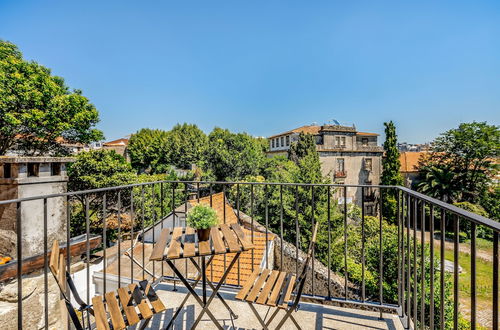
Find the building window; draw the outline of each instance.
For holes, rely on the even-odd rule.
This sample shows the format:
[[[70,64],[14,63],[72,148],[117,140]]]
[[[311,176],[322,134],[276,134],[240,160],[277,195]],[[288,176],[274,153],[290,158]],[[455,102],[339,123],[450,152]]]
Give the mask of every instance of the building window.
[[[340,146],[340,137],[336,136],[338,137],[335,137],[335,144],[336,146]]]
[[[52,163],[51,166],[51,175],[53,176],[57,176],[61,175],[61,163]]]
[[[339,172],[344,172],[345,168],[344,165],[344,159],[342,158],[338,158],[336,161],[336,170]]]
[[[273,149],[275,146],[275,140],[273,139],[271,139],[272,147]]]
[[[7,163],[3,164],[3,178],[7,178],[5,179],[11,178],[12,174],[11,172],[12,166],[10,163]]]
[[[362,138],[362,146],[368,146],[368,138]]]
[[[281,147],[284,147],[284,137],[281,137]]]
[[[344,147],[346,146],[346,137],[341,137],[341,146]]]
[[[364,169],[367,171],[372,171],[372,159],[370,158],[365,158],[364,163]]]
[[[28,177],[38,177],[39,175],[39,163],[28,163]]]
[[[286,146],[289,146],[290,144],[290,137],[288,136],[286,136]]]

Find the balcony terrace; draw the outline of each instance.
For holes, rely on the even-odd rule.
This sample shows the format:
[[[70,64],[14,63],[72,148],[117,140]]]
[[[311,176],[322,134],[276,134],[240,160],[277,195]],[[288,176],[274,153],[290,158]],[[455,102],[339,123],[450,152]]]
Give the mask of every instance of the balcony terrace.
[[[78,192],[71,192],[0,201],[0,216],[14,216],[16,227],[16,259],[0,267],[0,279],[4,284],[0,306],[0,326],[7,329],[64,328],[70,322],[58,288],[50,270],[52,240],[57,239],[61,245],[67,271],[82,299],[90,303],[93,297],[145,279],[152,283],[166,310],[153,316],[147,328],[160,329],[166,326],[187,294],[186,288],[166,262],[149,260],[164,228],[186,227],[186,214],[197,204],[208,204],[215,210],[221,224],[242,226],[243,233],[252,243],[252,250],[245,251],[231,269],[234,254],[217,255],[204,271],[187,264],[187,259],[177,261],[178,268],[191,284],[202,272],[215,286],[222,280],[221,295],[238,318],[232,318],[218,298],[209,308],[223,328],[246,329],[261,328],[247,303],[235,299],[235,295],[258,267],[297,275],[305,264],[307,278],[302,292],[295,287],[291,297],[300,296],[301,300],[294,317],[302,329],[357,329],[448,328],[466,324],[472,328],[480,326],[498,329],[499,314],[498,295],[498,241],[500,225],[496,222],[434,199],[403,187],[387,186],[354,186],[331,184],[257,183],[161,181]],[[348,204],[346,197],[339,203],[334,196],[346,196],[347,189],[357,187],[378,190],[376,203],[392,203],[393,209],[379,204],[377,217],[365,215],[365,199]],[[27,239],[22,226],[26,208],[41,205],[40,241]],[[191,295],[174,323],[174,328],[191,328],[202,309]],[[485,263],[478,257],[483,253],[476,240],[479,229],[491,236],[491,260]],[[56,200],[65,213],[61,232],[47,206]],[[306,254],[316,222],[319,227],[312,263],[306,265]],[[197,328],[217,328],[205,314]],[[41,245],[43,253],[30,255],[30,244]],[[256,309],[263,317],[268,309],[255,304]],[[75,296],[67,291],[68,299],[78,308]],[[270,325],[271,330],[277,325],[281,312]],[[464,242],[461,233],[468,233],[470,241]],[[294,328],[289,318],[283,328]],[[465,257],[467,261],[467,277],[463,269]],[[210,250],[215,251],[214,241],[210,241]],[[195,289],[199,294],[202,290],[199,284]],[[79,319],[86,314],[77,312]],[[463,254],[464,246],[470,254]]]

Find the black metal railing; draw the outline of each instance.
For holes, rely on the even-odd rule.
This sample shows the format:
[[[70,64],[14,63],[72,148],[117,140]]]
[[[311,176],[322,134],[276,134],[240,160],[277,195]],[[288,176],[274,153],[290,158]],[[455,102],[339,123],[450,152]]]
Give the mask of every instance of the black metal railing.
[[[221,193],[223,197],[221,216],[224,223],[232,216],[229,212],[232,208],[239,222],[247,215],[247,226],[253,242],[257,234],[265,236],[264,266],[284,269],[284,258],[290,258],[296,264],[289,271],[298,271],[301,261],[300,252],[308,244],[310,232],[316,222],[320,222],[317,245],[313,254],[319,263],[312,263],[311,274],[315,274],[315,267],[323,267],[323,277],[312,276],[303,296],[309,299],[381,311],[398,313],[405,328],[435,328],[458,327],[461,320],[459,305],[461,294],[459,277],[460,233],[466,232],[470,240],[470,327],[477,327],[477,232],[486,232],[492,244],[491,326],[498,330],[498,238],[500,231],[499,223],[403,187],[390,186],[321,184],[171,181],[160,181],[76,192],[71,192],[0,201],[0,215],[15,214],[17,241],[17,259],[7,267],[15,266],[18,291],[18,297],[22,297],[24,274],[37,270],[28,268],[28,261],[37,256],[23,256],[23,248],[29,244],[23,238],[23,204],[41,202],[43,215],[43,248],[44,304],[41,308],[44,320],[45,328],[49,328],[49,313],[48,256],[49,236],[64,236],[67,249],[67,271],[71,272],[71,249],[74,237],[85,234],[82,248],[85,265],[87,302],[91,299],[90,266],[97,256],[102,257],[103,291],[108,290],[111,276],[119,288],[124,281],[135,282],[134,264],[146,265],[148,257],[145,252],[146,237],[151,233],[150,243],[154,246],[157,227],[183,225],[190,201],[200,201],[203,197],[213,206],[215,193]],[[48,204],[53,199],[63,199],[66,206],[65,233],[51,233],[48,228],[49,215]],[[163,262],[158,272],[153,263],[153,270],[142,268],[140,275],[173,280],[175,287],[177,278],[168,275]],[[272,236],[280,243],[280,261],[272,265],[269,260]],[[110,258],[108,250],[112,246],[116,247],[117,274],[112,276],[106,272]],[[366,191],[379,190],[373,199],[377,204],[376,211],[367,213]],[[125,266],[120,257],[133,242],[142,242],[142,252],[128,250],[129,260]],[[23,299],[17,299],[17,328],[23,328]],[[447,272],[445,267],[447,249],[453,252],[453,272]],[[240,286],[241,262],[237,261],[237,283],[226,283],[227,287]],[[334,281],[335,272],[346,279],[340,284]],[[436,249],[435,233],[438,227],[440,248]],[[289,245],[294,252],[286,256],[284,245]],[[252,272],[256,255],[253,250],[251,256]],[[452,239],[452,245],[446,249],[447,238]],[[209,278],[214,279],[214,271],[211,267]],[[315,282],[322,280],[323,284],[315,286]],[[125,275],[121,270],[130,266]],[[228,264],[224,256],[224,268]],[[100,240],[96,246],[96,237]]]

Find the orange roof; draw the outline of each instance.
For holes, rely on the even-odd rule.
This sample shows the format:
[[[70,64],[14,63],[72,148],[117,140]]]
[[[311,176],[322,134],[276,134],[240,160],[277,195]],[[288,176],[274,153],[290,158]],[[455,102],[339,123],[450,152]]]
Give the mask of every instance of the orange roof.
[[[128,144],[129,139],[125,138],[121,138],[121,139],[114,140],[112,141],[106,142],[102,145],[107,146],[127,146]]]
[[[418,164],[421,157],[422,156],[428,152],[401,152],[399,158],[401,164],[400,168],[400,172],[406,173],[411,172],[418,172]]]
[[[221,193],[212,194],[212,203],[211,207],[215,210],[219,219],[220,223],[228,223],[226,224],[238,223],[238,220],[233,208],[229,203],[227,199],[224,198],[224,192],[219,192]],[[210,205],[210,196],[199,198],[199,204]],[[190,207],[198,204],[198,199],[189,200]]]
[[[253,270],[260,267],[266,252],[266,240],[265,233],[254,231],[253,244],[254,242],[253,259],[252,258],[252,250],[241,253],[237,263],[233,266],[226,279],[226,283],[232,285],[243,285],[253,272]],[[216,255],[211,264],[206,270],[207,276],[210,280],[218,282],[222,277],[226,268],[234,258],[235,254],[233,253],[222,255]],[[274,239],[274,234],[268,233],[268,242]],[[246,235],[251,236],[251,231],[247,229],[243,229]],[[239,270],[239,277],[238,274],[238,268]]]
[[[293,133],[297,133],[314,134],[312,135],[318,134],[321,128],[320,126],[314,125],[306,125],[289,131],[271,136],[269,138],[279,137],[279,136],[292,134]]]
[[[356,135],[365,136],[378,136],[380,135],[376,133],[362,132],[357,132]]]

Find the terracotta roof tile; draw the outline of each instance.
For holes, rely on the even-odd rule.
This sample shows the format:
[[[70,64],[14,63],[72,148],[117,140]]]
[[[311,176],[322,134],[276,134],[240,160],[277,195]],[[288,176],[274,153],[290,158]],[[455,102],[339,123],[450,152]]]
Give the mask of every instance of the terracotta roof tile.
[[[421,157],[428,152],[401,152],[399,158],[401,164],[400,168],[400,172],[405,173],[414,172],[418,172],[418,164],[420,157]]]
[[[313,125],[306,125],[282,133],[271,136],[268,138],[273,138],[284,135],[288,135],[294,133],[302,133],[311,134],[315,135],[319,133],[321,126]]]
[[[227,198],[225,200],[223,192],[219,192],[221,193],[212,194],[212,207],[216,212],[219,219],[220,223],[228,223],[226,224],[238,223],[238,220],[233,208],[228,201]],[[200,198],[199,203],[205,205],[210,205],[210,196]],[[190,200],[189,199],[189,203],[191,207],[198,204],[198,199]]]
[[[266,244],[265,233],[257,232],[254,231],[254,238],[253,263],[252,260],[252,251],[246,251],[241,254],[239,258],[239,267],[238,262],[233,266],[226,279],[226,284],[237,285],[242,285],[249,277],[254,269],[260,266],[266,251]],[[235,254],[226,254],[226,260],[224,264],[224,255],[219,255],[215,256],[211,264],[207,269],[207,275],[209,279],[218,282],[222,277],[225,269],[231,262]],[[270,232],[268,236],[268,241],[274,240],[274,235]],[[251,230],[244,229],[246,235],[251,235]],[[239,270],[239,278],[238,275],[238,268]]]

